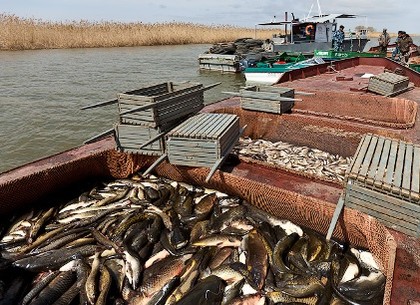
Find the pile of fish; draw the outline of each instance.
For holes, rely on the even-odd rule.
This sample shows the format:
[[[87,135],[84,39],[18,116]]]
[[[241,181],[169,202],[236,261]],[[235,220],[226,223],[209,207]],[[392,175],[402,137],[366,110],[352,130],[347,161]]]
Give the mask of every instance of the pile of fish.
[[[301,172],[318,178],[335,182],[343,182],[346,170],[352,162],[352,157],[343,157],[338,155],[334,155],[318,149],[305,146],[299,146],[280,141],[276,142],[260,139],[240,138],[233,151],[237,155],[250,158],[256,160],[262,161],[274,166],[292,171]]]
[[[0,304],[133,304],[382,304],[385,278],[374,262],[369,252],[355,249],[332,241],[327,242],[322,236],[311,230],[299,227],[285,220],[277,219],[241,199],[213,190],[152,176],[134,175],[130,178],[101,183],[69,202],[16,217],[0,230]]]

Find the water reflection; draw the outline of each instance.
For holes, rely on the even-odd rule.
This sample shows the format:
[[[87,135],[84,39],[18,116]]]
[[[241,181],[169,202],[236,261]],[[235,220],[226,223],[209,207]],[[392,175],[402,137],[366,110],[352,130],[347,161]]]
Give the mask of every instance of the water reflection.
[[[228,97],[222,91],[238,91],[245,82],[243,75],[199,70],[198,63],[198,55],[208,49],[210,45],[187,45],[183,46],[166,46],[118,48],[79,49],[6,52],[0,52],[2,64],[0,71],[0,125],[2,144],[0,151],[0,172],[4,171],[28,162],[80,145],[87,139],[113,126],[117,119],[117,105],[87,110],[79,110],[84,106],[115,98],[117,93],[135,89],[152,84],[170,81],[191,81],[200,82],[206,85],[221,82],[219,86],[204,93],[206,104]]]

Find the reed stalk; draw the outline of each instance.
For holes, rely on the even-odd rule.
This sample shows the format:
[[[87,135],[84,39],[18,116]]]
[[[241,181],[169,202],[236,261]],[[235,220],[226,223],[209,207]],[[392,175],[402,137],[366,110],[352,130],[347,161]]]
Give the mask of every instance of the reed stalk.
[[[279,29],[260,29],[244,28],[226,25],[216,25],[212,26],[179,22],[157,23],[147,23],[137,22],[127,23],[106,21],[94,22],[83,20],[78,21],[58,22],[45,21],[40,19],[30,19],[8,14],[0,14],[0,50],[22,50],[68,48],[118,47],[165,45],[196,44],[209,44],[233,41],[244,37],[263,39],[269,38]]]

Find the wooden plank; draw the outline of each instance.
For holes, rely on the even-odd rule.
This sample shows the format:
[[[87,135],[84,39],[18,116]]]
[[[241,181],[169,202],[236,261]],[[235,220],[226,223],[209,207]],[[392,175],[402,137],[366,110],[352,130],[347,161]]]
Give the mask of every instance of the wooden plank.
[[[392,194],[388,195],[375,190],[368,189],[365,187],[357,184],[347,185],[352,191],[360,193],[365,196],[370,196],[373,203],[375,200],[383,202],[389,202],[394,205],[396,205],[395,209],[408,209],[407,213],[411,213],[418,214],[420,213],[420,205],[417,203],[406,201],[401,198],[397,198]]]
[[[167,158],[167,156],[168,155],[164,154],[161,156],[143,173],[143,177],[146,177],[147,175],[148,174],[157,166]]]
[[[401,190],[403,196],[408,197],[409,197],[410,193],[411,183],[412,172],[413,150],[413,145],[407,143],[406,147],[404,165],[402,177],[402,181]]]
[[[419,196],[420,190],[420,146],[414,146],[413,167],[412,171],[411,192],[411,197],[416,200],[420,200],[420,194]]]
[[[90,138],[85,141],[84,140],[84,144],[89,144],[95,142],[100,139],[104,137],[108,136],[112,134],[115,135],[115,130],[116,129],[112,128]]]
[[[205,114],[202,114],[202,115],[199,120],[195,121],[194,117],[189,123],[191,125],[190,128],[186,129],[185,133],[184,133],[180,136],[184,137],[193,138],[198,138],[198,137],[202,132],[202,130],[212,123],[214,119],[214,116]]]
[[[372,137],[372,138],[367,149],[362,163],[360,169],[359,174],[357,178],[358,181],[364,182],[371,163],[373,156],[374,158],[374,153],[378,139],[377,137]]]
[[[380,188],[382,185],[386,169],[386,166],[388,161],[389,153],[392,141],[389,139],[385,139],[384,142],[383,149],[381,157],[379,164],[378,169],[374,178],[374,186]]]
[[[343,196],[340,196],[334,212],[329,228],[326,236],[326,240],[328,241],[331,239],[332,235],[337,223],[339,217],[343,209],[344,205],[344,200]]]
[[[216,161],[214,165],[211,169],[205,181],[206,182],[208,183],[211,178],[214,174],[215,172],[221,165],[224,161],[228,155],[228,153],[224,154],[226,155],[220,156],[219,156],[220,158]],[[240,136],[242,135],[245,129],[245,127],[241,129],[238,134],[237,137],[236,141],[232,141],[231,145],[226,149],[227,152],[231,151],[235,145]]]
[[[357,178],[360,169],[361,163],[362,163],[365,156],[365,153],[368,147],[372,137],[371,135],[365,135],[360,142],[357,150],[355,154],[356,158],[354,158],[352,163],[349,167],[348,177],[355,179]]]
[[[366,179],[366,183],[370,184],[371,185],[374,183],[376,174],[378,170],[378,167],[379,161],[381,157],[384,144],[384,138],[380,136],[377,142],[375,150],[373,154],[373,158],[371,162],[370,166]]]
[[[212,118],[209,123],[200,127],[202,127],[198,133],[197,131],[196,137],[200,138],[211,139],[216,139],[218,138],[213,135],[220,131],[219,130],[220,126],[227,120],[227,117],[222,114],[216,114],[213,116],[214,115],[208,116]]]
[[[230,127],[237,117],[235,116],[237,115],[223,114],[223,120],[220,120],[219,125],[218,123],[217,129],[215,129],[209,132],[208,137],[215,138],[220,138],[221,135],[226,132],[226,130]]]
[[[404,142],[400,142],[399,145],[396,162],[394,178],[392,186],[391,191],[397,194],[401,194],[402,177],[405,159],[405,155],[406,145]]]
[[[385,208],[378,205],[371,205],[359,198],[354,197],[350,195],[347,202],[347,206],[352,207],[363,208],[366,213],[370,215],[384,219],[388,219],[397,225],[400,225],[408,229],[415,231],[419,224],[419,220],[410,219],[406,219],[404,214],[400,214],[394,211],[389,211]]]
[[[369,208],[364,207],[350,201],[346,206],[355,209],[372,216],[382,222],[385,226],[390,227],[396,230],[403,232],[412,236],[418,236],[418,226],[413,226],[407,223],[401,222],[387,215],[380,213]]]
[[[181,137],[188,136],[188,135],[197,125],[201,123],[201,121],[205,119],[205,118],[202,113],[188,119],[170,131],[168,134],[169,137]],[[191,123],[194,122],[194,124]]]
[[[384,182],[382,186],[387,191],[391,190],[392,185],[394,176],[396,159],[397,158],[398,142],[396,141],[392,141],[391,145],[391,149],[389,154],[388,163],[386,167],[386,174]]]
[[[413,212],[410,213],[410,210],[405,210],[396,208],[399,206],[390,203],[375,201],[375,198],[367,196],[364,196],[364,194],[350,191],[348,200],[355,202],[358,204],[394,218],[404,222],[410,223],[417,226],[420,222],[419,217],[420,215]]]

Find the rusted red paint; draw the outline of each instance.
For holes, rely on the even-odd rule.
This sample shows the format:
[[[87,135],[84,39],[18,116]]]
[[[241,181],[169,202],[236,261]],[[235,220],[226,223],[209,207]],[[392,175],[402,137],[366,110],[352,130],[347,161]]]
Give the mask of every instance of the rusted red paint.
[[[106,152],[115,148],[114,138],[110,137],[94,143],[85,145],[30,163],[4,173],[0,175],[0,199],[3,215],[15,211],[18,204],[33,204],[38,200],[49,193],[77,182],[82,178],[105,176],[110,176],[110,171],[106,166]],[[322,92],[332,90],[348,94],[371,94],[364,91],[355,91],[351,89],[366,85],[367,81],[355,76],[364,73],[378,74],[385,69],[394,70],[402,67],[389,60],[381,58],[361,58],[345,60],[334,63],[334,70],[328,68],[329,64],[307,68],[302,71],[291,71],[279,86],[287,86],[301,91]],[[272,185],[293,192],[323,200],[330,204],[335,204],[343,189],[342,186],[309,179],[301,176],[259,165],[242,163],[235,166],[224,165],[223,170],[238,176]],[[407,304],[409,300],[413,302],[420,302],[420,238],[416,239],[390,229],[397,243],[397,248],[391,300],[392,305]],[[420,103],[420,73],[409,71],[403,67],[403,71],[417,87],[413,90],[404,93],[398,96]],[[420,116],[417,115],[415,127],[408,130],[392,130],[393,133],[401,135],[415,143],[420,143]],[[203,111],[230,111],[238,106],[238,98],[233,98],[207,107]],[[386,128],[370,126],[360,130],[381,133],[389,132]],[[16,190],[21,192],[15,201],[8,205],[11,197]],[[331,119],[331,124],[344,124],[338,120]],[[345,77],[347,81],[337,81],[337,76]],[[49,185],[44,185],[47,180]],[[14,187],[19,184],[18,188]]]

